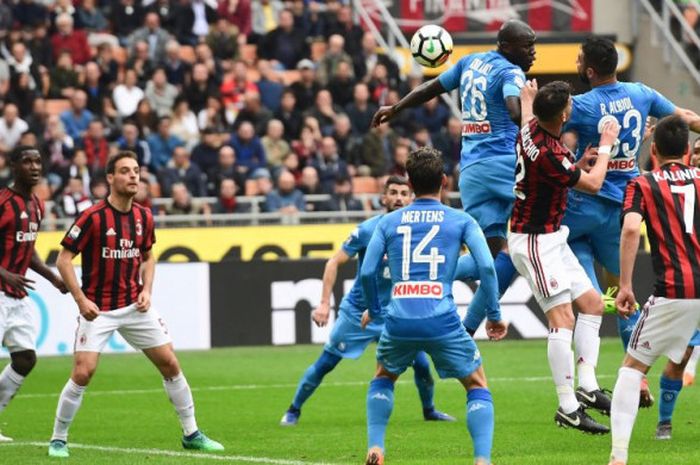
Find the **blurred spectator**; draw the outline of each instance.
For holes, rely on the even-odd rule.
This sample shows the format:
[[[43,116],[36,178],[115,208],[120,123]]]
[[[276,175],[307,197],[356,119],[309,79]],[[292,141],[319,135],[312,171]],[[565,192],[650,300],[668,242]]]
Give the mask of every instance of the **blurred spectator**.
[[[169,196],[172,192],[173,185],[177,183],[184,183],[189,191],[196,197],[202,197],[206,195],[205,177],[197,165],[191,163],[190,154],[184,147],[176,147],[173,152],[172,159],[165,168],[161,170],[159,175],[161,188],[164,195]]]
[[[198,166],[203,173],[209,173],[210,169],[216,166],[217,162],[219,149],[221,146],[219,134],[211,128],[204,128],[201,132],[201,142],[194,147],[192,151],[191,161]]]
[[[134,46],[126,64],[126,69],[135,71],[137,76],[137,82],[139,87],[143,89],[148,79],[150,79],[156,64],[150,57],[149,50],[149,44],[145,41],[137,41]]]
[[[333,185],[335,180],[338,176],[349,177],[347,164],[339,157],[335,140],[331,137],[324,137],[321,142],[320,150],[317,155],[312,159],[312,165],[317,169],[321,185],[323,192],[329,194],[333,192]]]
[[[25,120],[27,123],[30,131],[37,135],[38,139],[42,142],[46,126],[47,120],[49,115],[46,109],[46,101],[42,98],[36,98],[33,103],[32,110]]]
[[[260,95],[258,92],[247,92],[244,97],[244,104],[243,108],[238,114],[234,123],[234,131],[244,122],[249,122],[254,126],[256,134],[259,135],[265,134],[267,124],[273,117],[272,113],[261,104]]]
[[[137,126],[142,137],[145,138],[157,130],[158,120],[158,116],[152,108],[149,102],[145,97],[138,104],[136,111],[130,118]]]
[[[106,179],[102,177],[96,178],[93,177],[90,182],[90,197],[93,202],[106,199],[109,193],[109,187]]]
[[[377,63],[372,71],[370,80],[369,80],[368,85],[372,102],[380,106],[386,105],[385,104],[388,92],[393,86],[389,79],[386,67],[381,63]]]
[[[315,155],[320,145],[322,136],[320,134],[311,124],[304,124],[299,139],[292,141],[291,145],[292,149],[298,156],[304,165],[305,163]],[[310,117],[310,121],[314,121],[316,120]]]
[[[37,135],[29,130],[23,133],[19,140],[18,145],[25,145],[35,147],[39,146],[38,145],[38,139]]]
[[[174,107],[171,128],[171,134],[176,136],[183,140],[188,148],[194,147],[199,141],[199,132],[197,118],[194,113],[190,110],[189,105],[187,100],[179,97],[177,98]]]
[[[171,118],[168,116],[161,116],[158,121],[158,131],[146,137],[151,154],[151,160],[150,167],[153,172],[157,172],[168,164],[176,148],[184,146],[184,142],[176,136],[170,134]]]
[[[106,31],[109,25],[105,17],[100,9],[96,8],[95,4],[95,0],[82,0],[76,13],[77,21],[82,28],[90,32],[101,32]]]
[[[302,121],[301,112],[296,109],[296,98],[294,92],[288,88],[287,90],[283,91],[280,101],[280,108],[275,112],[274,117],[279,120],[284,124],[284,138],[289,142],[296,139],[300,136]]]
[[[82,149],[78,148],[74,150],[73,155],[70,161],[60,174],[62,176],[64,185],[68,183],[70,179],[78,178],[82,180],[82,187],[83,189],[82,194],[89,197],[89,188],[91,181],[91,175],[85,151]]]
[[[265,207],[267,212],[278,212],[284,214],[294,214],[305,210],[304,194],[295,187],[295,183],[294,176],[290,173],[286,171],[282,171],[277,178],[277,188],[271,192],[266,196]]]
[[[205,43],[200,43],[195,46],[195,63],[199,63],[204,64],[207,68],[209,75],[216,85],[220,85],[222,81],[222,77],[224,73],[220,60],[215,57],[210,47]]]
[[[419,148],[426,147],[433,147],[433,144],[431,135],[427,128],[424,126],[417,125],[414,130],[413,134],[410,138],[410,144],[411,150],[415,150]]]
[[[59,217],[66,218],[73,218],[78,216],[78,215],[92,206],[93,202],[85,192],[84,180],[80,177],[73,177],[68,180],[64,189],[56,205],[56,213]]]
[[[174,25],[174,17],[173,19],[174,10],[171,4],[171,0],[154,0],[146,9],[146,13],[154,13],[158,15],[161,27],[167,30],[172,30]]]
[[[288,70],[293,69],[296,64],[303,58],[308,57],[308,48],[306,42],[304,33],[294,28],[294,17],[291,11],[287,10],[283,10],[279,16],[279,26],[264,36],[261,46],[257,49],[260,57],[278,63]]]
[[[314,102],[317,94],[321,89],[320,85],[316,80],[314,63],[308,59],[303,59],[298,63],[297,68],[300,72],[300,79],[289,87],[294,93],[296,100],[296,108],[302,112],[308,109]]]
[[[25,117],[31,113],[33,107],[33,103],[37,94],[30,86],[30,74],[21,73],[23,74],[15,74],[10,81],[12,91],[8,97],[8,101],[17,105],[20,116]]]
[[[150,210],[152,213],[154,209],[153,204],[150,187],[149,181],[142,176],[139,180],[139,184],[137,193],[134,198],[134,201],[140,205]]]
[[[429,100],[419,107],[413,110],[413,117],[416,125],[425,127],[432,136],[438,133],[445,127],[450,116],[449,110],[445,106],[441,104],[437,97]]]
[[[50,13],[50,22],[55,23],[56,18],[60,15],[64,13],[70,15],[74,22],[76,28],[81,29],[84,27],[76,20],[77,11],[73,4],[73,0],[54,0]]]
[[[206,43],[212,51],[213,56],[220,60],[233,60],[238,54],[238,31],[237,27],[233,25],[224,17],[219,17],[206,38]]]
[[[0,57],[0,102],[3,102],[8,94],[10,87],[10,79],[11,81],[10,69],[5,60]]]
[[[289,6],[294,18],[294,26],[296,30],[300,31],[303,35],[311,40],[316,40],[322,37],[324,25],[322,15],[327,6],[317,1],[312,1],[306,2],[302,0],[292,1]]]
[[[353,152],[357,144],[357,137],[352,134],[352,129],[350,120],[346,114],[340,113],[336,119],[333,129],[332,136],[335,140],[340,158],[346,162],[349,166],[354,163],[353,156]],[[350,172],[352,176],[354,173]]]
[[[159,117],[162,116],[170,115],[174,103],[176,98],[179,93],[176,87],[168,82],[166,73],[164,68],[159,67],[154,70],[151,78],[146,85],[144,94]]]
[[[461,121],[455,117],[450,117],[447,123],[447,129],[437,136],[435,142],[435,147],[442,152],[445,165],[445,173],[450,175],[459,164],[461,156],[462,130]]]
[[[144,98],[144,92],[141,88],[137,86],[137,73],[132,69],[127,69],[124,74],[124,83],[116,86],[113,92],[113,100],[120,117],[126,117],[132,115],[136,110],[140,101]]]
[[[245,43],[245,39],[252,33],[252,21],[251,0],[219,0],[217,11],[219,18],[224,18],[230,23],[238,28],[239,34],[239,39],[241,43]]]
[[[344,40],[343,36],[336,34],[329,36],[328,45],[326,52],[320,61],[318,68],[318,81],[324,86],[328,84],[330,80],[336,73],[337,67],[341,62],[352,63],[352,59],[344,50]]]
[[[393,175],[404,177],[406,176],[406,164],[410,151],[409,145],[402,144],[398,144],[394,147],[393,156],[393,166],[389,169],[388,174]]]
[[[51,188],[53,192],[62,185],[62,180],[59,173],[67,166],[73,154],[74,142],[72,138],[66,134],[62,123],[58,115],[50,115],[47,120],[46,131],[44,138],[44,146],[41,152],[44,159],[45,172]]]
[[[411,132],[414,125],[413,116],[411,111],[404,111],[394,116],[389,123],[389,125],[398,135],[406,137]],[[394,89],[390,89],[387,94],[385,105],[390,106],[397,104],[400,99],[400,95],[398,91]]]
[[[352,57],[360,53],[363,32],[361,27],[354,23],[350,6],[344,5],[338,9],[335,21],[330,21],[326,29],[327,36],[338,34],[344,38],[344,47],[346,52]]]
[[[200,40],[205,38],[209,31],[209,24],[215,23],[217,16],[216,11],[209,3],[202,0],[179,0],[174,15],[174,32],[178,40],[181,44],[196,45]],[[216,6],[215,2],[212,3]]]
[[[51,69],[50,74],[50,79],[49,98],[70,98],[75,90],[79,85],[79,78],[78,74],[74,69],[72,57],[70,52],[65,51],[59,54],[56,66]]]
[[[227,145],[220,146],[217,160],[214,165],[209,168],[207,172],[207,180],[208,178],[207,189],[209,195],[214,195],[218,192],[221,181],[227,178],[234,179],[239,190],[238,195],[244,195],[243,189],[245,185],[245,176],[236,162],[236,154],[233,148]]]
[[[186,82],[186,76],[190,73],[191,66],[180,58],[180,46],[175,39],[167,42],[165,51],[166,55],[163,65],[165,69],[167,80],[170,84],[174,85],[179,88],[183,88]]]
[[[338,176],[335,180],[331,197],[328,203],[327,209],[333,211],[360,211],[364,210],[362,202],[353,195],[352,179],[348,176]]]
[[[369,101],[370,96],[368,86],[364,83],[360,82],[355,85],[353,92],[353,102],[348,105],[345,110],[350,120],[354,134],[360,136],[367,134],[371,126],[373,116],[377,109],[375,105]]]
[[[325,194],[321,186],[318,172],[316,168],[312,166],[306,166],[301,171],[301,177],[298,184],[300,190],[306,195],[318,195]]]
[[[172,191],[171,195],[172,203],[165,208],[166,215],[194,215],[198,214],[209,213],[209,208],[207,204],[193,201],[192,197],[186,185],[180,181],[172,185]],[[194,226],[189,222],[182,222],[182,223],[178,224],[168,223],[172,225],[183,226]]]
[[[9,153],[15,146],[18,142],[22,134],[30,128],[27,123],[19,117],[18,107],[12,103],[6,103],[3,109],[3,115],[0,119],[0,152],[5,153]]]
[[[289,152],[283,160],[283,164],[280,168],[288,171],[294,176],[297,187],[300,185],[302,177],[302,170],[301,170],[298,156],[293,152]]]
[[[696,34],[700,33],[700,11],[699,13],[700,5],[694,0],[677,1],[675,3],[680,4],[685,21]],[[687,33],[683,32],[681,34],[681,40],[684,45],[688,56],[697,68],[700,68],[700,52]]]
[[[318,122],[320,131],[323,135],[327,135],[331,134],[336,117],[343,110],[334,104],[330,92],[324,89],[317,93],[314,106],[307,110],[306,115],[314,117]]]
[[[393,160],[392,154],[398,138],[391,128],[386,123],[379,126],[371,129],[369,133],[364,137],[362,142],[361,163],[370,172],[359,172],[359,174],[364,175],[368,174],[375,177],[385,175]]]
[[[68,135],[77,141],[83,138],[88,128],[89,123],[93,120],[93,115],[90,111],[86,109],[87,100],[87,96],[85,92],[81,90],[76,90],[72,95],[70,99],[70,109],[61,113],[60,118]]]
[[[159,15],[154,12],[150,12],[145,15],[144,26],[131,33],[128,38],[128,45],[132,53],[135,53],[136,44],[142,41],[146,43],[148,47],[148,56],[154,63],[159,63],[165,59],[165,48],[167,43],[172,37],[165,29],[161,28]]]
[[[273,191],[274,186],[272,182],[272,178],[270,173],[267,168],[259,168],[253,172],[250,178],[251,180],[255,181],[255,188],[256,195],[265,197]],[[266,203],[264,200],[260,205],[260,211],[267,211]]]
[[[91,56],[90,48],[87,41],[87,36],[83,30],[73,30],[73,19],[68,13],[63,13],[57,16],[55,24],[58,31],[52,36],[51,41],[55,60],[58,60],[59,55],[65,51],[69,52],[74,63],[78,65],[82,65],[89,61]]]
[[[8,162],[8,155],[0,152],[0,188],[4,188],[9,186],[12,181],[13,175]]]
[[[100,116],[105,128],[105,136],[111,141],[117,140],[121,132],[122,122],[123,119],[117,110],[111,97],[105,96],[103,99],[102,111]]]
[[[227,112],[231,113],[235,118],[244,106],[244,95],[248,92],[259,92],[258,88],[256,84],[248,79],[247,72],[247,65],[242,60],[236,60],[231,71],[225,75],[224,79],[219,89],[222,102]]]
[[[109,147],[108,142],[104,134],[104,124],[99,120],[91,120],[88,126],[87,133],[83,139],[83,147],[86,153],[88,166],[95,172],[104,171],[109,154]]]
[[[230,127],[230,123],[229,119],[233,120],[233,115],[225,111],[223,107],[220,99],[215,96],[209,96],[207,99],[206,107],[200,111],[197,116],[198,126],[201,131],[208,128],[216,132],[221,133],[228,132]]]
[[[151,164],[151,154],[149,144],[139,136],[139,131],[137,125],[132,121],[128,121],[123,124],[122,131],[122,136],[118,139],[117,144],[120,151],[128,150],[136,153],[138,161],[140,166],[147,166]]]
[[[120,0],[114,3],[111,8],[111,19],[112,29],[119,39],[122,44],[125,44],[128,36],[134,31],[142,25],[144,13],[140,1],[132,0]]]
[[[352,66],[350,62],[340,61],[337,65],[335,72],[328,83],[327,88],[331,93],[334,102],[341,107],[344,108],[353,101],[353,91],[356,81],[352,74]]]
[[[192,111],[197,113],[204,108],[208,96],[216,96],[220,95],[219,90],[216,84],[209,74],[206,65],[198,63],[193,66],[192,75],[192,82],[185,88],[184,95],[188,102]]]
[[[258,1],[253,1],[251,5],[251,26],[253,32],[260,36],[264,36],[278,27],[280,14],[284,9],[284,5],[282,1],[278,0],[260,0]]]
[[[240,166],[246,168],[247,172],[251,172],[258,168],[267,166],[266,154],[259,138],[255,134],[254,126],[249,122],[243,122],[235,133],[231,136],[230,144],[234,149]]]
[[[354,65],[355,75],[358,80],[363,80],[368,81],[371,77],[371,73],[377,63],[382,63],[386,68],[389,81],[392,87],[398,85],[399,77],[399,70],[397,65],[390,57],[383,53],[377,52],[377,44],[375,39],[371,32],[368,31],[363,34],[361,42],[361,50],[357,53],[353,55],[354,59]]]
[[[266,108],[275,113],[280,108],[280,102],[284,88],[281,77],[273,68],[269,62],[265,60],[258,60],[258,70],[260,74],[260,78],[256,84],[260,94],[262,103]]]
[[[117,82],[119,70],[119,66],[115,59],[114,59],[112,46],[108,43],[104,43],[97,46],[97,55],[94,60],[98,65],[100,69],[100,83],[104,89],[108,89],[111,90],[113,85]]]
[[[4,37],[5,34],[12,28],[14,21],[13,19],[11,6],[3,2],[0,2],[0,34]]]
[[[18,74],[27,74],[31,77],[30,88],[38,92],[43,93],[42,81],[38,63],[33,58],[32,54],[28,52],[24,43],[20,42],[15,42],[11,47],[11,53],[5,57],[6,61],[6,65],[10,74],[7,78],[9,83],[9,78]]]
[[[282,165],[283,160],[291,150],[289,144],[283,139],[284,127],[281,121],[273,119],[268,122],[266,134],[262,137],[261,142],[264,149],[269,167],[273,169],[277,168]]]
[[[14,20],[22,26],[36,27],[41,24],[45,24],[49,18],[48,11],[44,5],[33,0],[20,0],[14,4],[12,13]]]
[[[249,210],[245,205],[239,205],[236,198],[237,188],[235,181],[229,178],[226,178],[221,181],[219,188],[216,202],[212,208],[212,213],[216,214],[235,213],[243,213]]]
[[[109,95],[107,90],[101,81],[101,72],[99,66],[94,61],[90,61],[85,66],[85,78],[81,88],[85,92],[87,99],[86,107],[92,114],[101,114],[102,110],[102,104],[104,97]]]

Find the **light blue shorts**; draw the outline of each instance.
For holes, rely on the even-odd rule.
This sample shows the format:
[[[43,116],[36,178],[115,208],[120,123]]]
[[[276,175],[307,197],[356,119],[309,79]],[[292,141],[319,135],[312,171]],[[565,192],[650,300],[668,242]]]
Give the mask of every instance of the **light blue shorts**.
[[[689,346],[695,347],[700,346],[700,331],[696,330],[691,339],[688,343],[688,347]]]
[[[377,348],[377,360],[387,371],[398,376],[404,372],[408,367],[412,366],[418,352],[425,351],[433,361],[437,372],[440,378],[454,378],[461,379],[467,377],[481,366],[481,360],[480,353],[474,341],[463,328],[439,340],[411,340],[394,338],[385,332],[381,336]]]
[[[564,216],[562,224],[569,228],[568,244],[599,293],[600,287],[595,273],[594,262],[598,262],[610,273],[619,276],[619,254],[621,227],[620,217],[621,213],[621,205],[603,198],[574,191],[571,191],[568,197],[567,209]]]
[[[346,312],[358,310],[349,310],[353,307],[341,304],[338,314],[338,318],[335,322],[328,341],[324,347],[325,351],[343,358],[357,359],[363,354],[369,344],[378,341],[382,333],[384,326],[383,322],[379,323],[371,322],[363,331],[358,320]]]
[[[513,205],[515,199],[513,191],[515,180],[515,155],[504,155],[489,158],[469,165],[460,172],[459,187],[463,209],[474,218],[483,231],[486,237],[507,237],[507,228]]]

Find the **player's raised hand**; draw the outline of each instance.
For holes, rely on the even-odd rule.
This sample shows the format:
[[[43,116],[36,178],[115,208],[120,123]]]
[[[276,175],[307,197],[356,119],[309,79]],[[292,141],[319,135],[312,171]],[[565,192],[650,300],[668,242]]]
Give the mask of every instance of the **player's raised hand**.
[[[527,80],[524,85],[520,92],[521,106],[523,101],[526,101],[531,103],[533,102],[538,90],[538,85],[536,79]]]
[[[136,308],[139,312],[146,312],[149,310],[151,303],[151,294],[145,290],[142,290],[137,297]]]
[[[615,299],[615,303],[618,310],[618,313],[622,318],[627,319],[632,314],[636,311],[636,299],[633,290],[629,287],[621,287],[619,290]]]
[[[16,273],[13,273],[3,268],[0,268],[0,278],[12,288],[19,292],[27,292],[27,290],[34,290],[33,283],[34,285],[34,281],[26,277]]]
[[[594,164],[598,156],[598,147],[593,147],[589,144],[586,148],[582,156],[576,163],[579,168],[586,172],[589,172]]]
[[[329,318],[330,308],[328,303],[321,302],[317,308],[312,311],[311,317],[315,324],[319,327],[323,327],[327,325]]]
[[[365,310],[362,315],[361,322],[361,328],[364,330],[367,326],[372,320],[369,314],[369,310]]]
[[[77,301],[78,308],[80,313],[86,320],[91,321],[98,317],[100,313],[99,309],[95,303],[90,300],[86,297],[84,297]]]
[[[486,321],[486,329],[487,335],[490,340],[497,341],[503,339],[507,335],[508,331],[508,323],[502,320],[498,321]]]
[[[602,129],[600,141],[600,145],[613,145],[616,141],[618,137],[620,129],[620,126],[616,118],[611,118],[605,122]]]
[[[383,106],[374,114],[372,122],[372,127],[376,127],[391,120],[396,113],[393,106]]]

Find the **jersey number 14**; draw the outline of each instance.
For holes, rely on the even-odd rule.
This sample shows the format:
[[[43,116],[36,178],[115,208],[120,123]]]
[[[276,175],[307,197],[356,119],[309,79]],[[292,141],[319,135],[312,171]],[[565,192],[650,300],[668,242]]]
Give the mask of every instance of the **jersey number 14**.
[[[439,254],[437,247],[431,247],[428,254],[424,254],[424,251],[428,245],[438,233],[440,229],[440,225],[433,225],[429,232],[423,238],[411,252],[411,246],[412,230],[411,226],[405,225],[397,226],[397,233],[403,235],[402,252],[402,280],[406,281],[410,279],[410,272],[411,262],[416,263],[425,263],[429,264],[429,279],[434,280],[438,280],[438,265],[445,262],[445,256]]]

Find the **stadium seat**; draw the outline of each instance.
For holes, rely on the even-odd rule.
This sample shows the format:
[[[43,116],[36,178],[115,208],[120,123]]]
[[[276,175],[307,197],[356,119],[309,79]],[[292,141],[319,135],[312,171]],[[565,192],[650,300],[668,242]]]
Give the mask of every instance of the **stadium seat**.
[[[360,176],[352,178],[353,192],[356,194],[371,194],[379,192],[377,181],[374,177],[368,176]]]
[[[195,63],[196,59],[194,48],[192,46],[182,45],[179,50],[179,55],[180,59],[190,64]]]
[[[67,99],[47,99],[46,102],[46,110],[49,115],[58,115],[64,111],[70,109],[70,101]]]
[[[248,196],[253,196],[258,195],[257,181],[250,179],[249,179],[245,181],[245,195]]]

